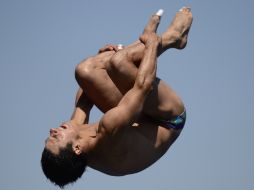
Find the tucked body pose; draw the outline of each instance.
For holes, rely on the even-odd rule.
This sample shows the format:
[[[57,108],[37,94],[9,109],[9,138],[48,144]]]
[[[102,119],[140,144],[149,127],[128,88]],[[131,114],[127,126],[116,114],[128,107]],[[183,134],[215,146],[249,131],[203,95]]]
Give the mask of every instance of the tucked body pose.
[[[184,125],[186,114],[184,106],[179,96],[163,81],[156,77],[157,57],[170,48],[182,49],[186,46],[188,33],[192,22],[192,15],[189,8],[184,7],[180,11],[176,13],[175,17],[168,29],[159,37],[156,32],[161,16],[161,11],[152,16],[144,30],[138,41],[128,46],[121,48],[111,45],[109,45],[99,50],[98,54],[83,61],[77,65],[75,73],[76,79],[80,87],[77,93],[76,100],[75,109],[70,121],[62,123],[59,127],[50,129],[50,134],[46,141],[41,160],[42,169],[47,178],[61,187],[76,180],[81,177],[87,166],[107,174],[117,176],[125,175],[138,172],[148,167],[159,159],[169,148],[179,135]],[[94,104],[104,113],[99,122],[92,124],[88,123],[90,110]]]

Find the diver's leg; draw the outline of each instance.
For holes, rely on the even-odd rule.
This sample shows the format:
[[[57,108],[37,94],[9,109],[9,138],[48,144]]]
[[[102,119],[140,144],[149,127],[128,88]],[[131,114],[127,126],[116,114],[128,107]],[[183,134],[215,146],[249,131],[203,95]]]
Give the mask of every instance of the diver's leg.
[[[103,112],[105,112],[114,107],[118,104],[122,97],[121,92],[117,88],[108,75],[106,69],[106,64],[115,52],[113,51],[106,51],[108,52],[101,53],[93,57],[86,59],[76,66],[75,75],[77,81],[79,85],[83,90],[87,97]]]
[[[107,67],[110,76],[120,90],[123,94],[127,92],[133,85],[136,77],[137,72],[137,68],[139,65],[144,53],[144,44],[136,42],[137,43],[132,44],[117,52],[112,58]],[[161,43],[158,49],[158,56],[162,54],[165,51],[170,48],[182,49],[186,46],[188,33],[191,25],[192,20],[192,16],[189,8],[183,8],[178,12],[176,13],[175,17],[170,25],[166,31],[162,34],[161,39]],[[160,16],[153,15],[146,26],[143,32],[150,31],[155,32],[159,24]]]
[[[116,106],[121,99],[123,94],[124,94],[131,88],[136,77],[137,69],[136,65],[138,66],[141,59],[142,59],[144,50],[144,45],[137,42],[115,53],[114,51],[108,51],[88,59],[79,64],[76,69],[76,78],[80,86],[87,94],[96,106],[104,112]],[[155,116],[157,115],[168,117],[172,107],[178,107],[171,104],[174,103],[181,105],[181,100],[175,101],[177,97],[169,87],[163,82],[157,79],[157,85],[148,99],[153,100],[148,102],[145,107],[151,107],[161,105],[161,109],[165,114],[155,111]],[[177,15],[167,31],[162,35],[162,39],[171,39],[170,36],[173,30],[171,27],[176,26],[175,22],[184,23],[179,25],[174,29],[178,31],[178,27],[182,27],[181,32],[185,31],[190,28],[190,24],[186,25],[182,20],[185,20],[187,16],[187,11],[180,11]],[[156,21],[161,18],[157,16],[152,16],[145,30],[153,30],[155,31],[158,25]],[[174,40],[172,40],[170,44],[162,42],[167,48],[173,47],[177,48]],[[170,99],[169,94],[176,98]],[[186,14],[185,16],[178,15],[180,14]],[[181,41],[181,38],[177,38],[178,41]],[[183,109],[180,109],[175,112],[179,112]],[[114,83],[113,83],[110,77],[112,77]],[[107,70],[110,74],[109,78]],[[181,20],[179,16],[183,17]]]
[[[137,68],[143,55],[144,49],[144,45],[138,43],[130,45],[114,54],[107,67],[109,75],[120,91],[124,94],[133,86],[137,73],[138,69]],[[145,104],[145,112],[156,117],[160,117],[165,118],[178,115],[182,113],[184,109],[183,104],[181,100],[176,94],[166,83],[162,81],[157,78],[157,79],[154,85],[154,89],[150,95],[149,95]],[[188,32],[190,28],[192,20],[192,16],[190,11],[188,8],[184,8],[178,12],[175,17],[171,24],[165,33],[163,33],[160,48],[160,53],[164,52],[166,49],[173,48],[181,49],[184,48],[187,42],[187,38]],[[147,28],[156,30],[157,25],[153,25],[153,21],[160,18],[153,15],[145,30],[147,30]]]
[[[123,95],[122,94],[112,81],[107,72],[109,68],[105,68],[110,64],[108,64],[111,57],[116,53],[113,51],[107,51],[94,56],[87,59],[78,64],[76,68],[75,73],[76,79],[79,85],[87,95],[92,102],[102,111],[105,112],[114,107],[119,103]],[[153,16],[149,21],[147,26],[144,31],[155,31],[158,27],[160,16]],[[141,62],[141,58],[138,54],[143,55],[144,48],[142,48],[140,52],[140,46],[135,47],[135,44],[128,47],[129,51],[133,47],[137,52],[137,57],[140,57]],[[137,75],[136,74],[136,67],[135,72],[133,76]],[[130,65],[125,65],[128,67],[134,64]],[[122,58],[127,58],[126,56]],[[125,87],[126,89],[130,87]],[[120,85],[124,86],[125,84]],[[138,43],[141,44],[141,42]]]

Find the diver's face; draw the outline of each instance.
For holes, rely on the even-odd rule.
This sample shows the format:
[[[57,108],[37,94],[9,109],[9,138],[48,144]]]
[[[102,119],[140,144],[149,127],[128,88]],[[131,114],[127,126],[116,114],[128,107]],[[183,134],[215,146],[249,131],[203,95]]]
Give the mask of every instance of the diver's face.
[[[78,136],[78,133],[75,127],[74,127],[69,123],[62,123],[58,128],[54,128],[50,129],[49,136],[46,140],[45,145],[45,147],[53,153],[58,154],[60,149],[60,148],[64,148],[67,144],[68,143],[74,142],[75,138],[76,140]]]

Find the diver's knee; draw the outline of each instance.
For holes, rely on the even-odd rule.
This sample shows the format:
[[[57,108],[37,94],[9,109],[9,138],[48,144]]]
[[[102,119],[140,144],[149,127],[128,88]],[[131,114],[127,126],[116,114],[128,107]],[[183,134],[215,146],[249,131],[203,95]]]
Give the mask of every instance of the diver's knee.
[[[75,71],[75,76],[77,80],[82,80],[90,78],[93,74],[93,70],[94,71],[96,66],[96,62],[95,58],[91,57],[92,58],[89,58],[83,61],[76,66]]]
[[[117,53],[113,55],[108,63],[109,64],[108,67],[110,70],[111,71],[123,71],[121,70],[125,69],[125,65],[124,63],[126,62],[127,54],[126,56],[127,52],[121,51],[122,52],[117,52]]]

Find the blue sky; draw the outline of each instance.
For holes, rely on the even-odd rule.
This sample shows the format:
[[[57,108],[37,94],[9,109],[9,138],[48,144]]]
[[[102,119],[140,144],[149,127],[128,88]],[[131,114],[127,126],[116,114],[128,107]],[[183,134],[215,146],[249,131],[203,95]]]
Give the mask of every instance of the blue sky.
[[[185,129],[180,137],[168,152],[157,162],[151,167],[140,173],[123,177],[111,177],[91,169],[87,170],[82,179],[67,189],[119,189],[126,190],[133,189],[160,190],[171,189],[178,190],[193,189],[200,190],[229,189],[233,190],[254,188],[254,173],[253,128],[254,67],[253,63],[254,51],[254,30],[253,13],[254,1],[249,0],[241,1],[218,1],[177,0],[138,1],[130,0],[126,1],[68,0],[22,0],[0,0],[0,114],[1,122],[0,145],[1,152],[0,163],[0,189],[8,190],[17,189],[56,189],[43,175],[40,166],[40,157],[49,128],[58,126],[61,122],[69,119],[73,109],[75,93],[78,87],[74,78],[74,68],[83,59],[96,53],[99,48],[108,43],[116,43],[129,44],[137,39],[151,14],[161,8],[165,10],[158,33],[164,32],[177,10],[185,5],[191,5],[194,19],[187,48],[181,51],[169,50],[158,59],[158,75],[175,89],[184,101],[188,112],[188,118]],[[92,112],[91,121],[97,121],[102,114],[95,108]]]

